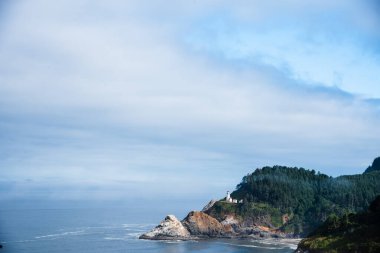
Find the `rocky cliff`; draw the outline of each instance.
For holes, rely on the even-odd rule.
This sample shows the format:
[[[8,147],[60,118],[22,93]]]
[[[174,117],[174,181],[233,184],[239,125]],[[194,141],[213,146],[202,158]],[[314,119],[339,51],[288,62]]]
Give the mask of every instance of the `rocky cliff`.
[[[219,238],[248,237],[284,237],[284,234],[278,233],[278,232],[267,227],[256,224],[248,224],[244,221],[239,219],[233,215],[229,214],[219,220],[204,212],[198,211],[192,211],[180,222],[175,216],[171,215],[167,216],[160,224],[151,231],[140,236],[140,239],[163,240],[187,240],[196,239]]]
[[[224,225],[214,218],[207,214],[203,212],[195,211],[191,211],[187,216],[181,223],[186,227],[190,234],[199,237],[218,237],[229,236],[234,233],[232,229],[228,224]]]

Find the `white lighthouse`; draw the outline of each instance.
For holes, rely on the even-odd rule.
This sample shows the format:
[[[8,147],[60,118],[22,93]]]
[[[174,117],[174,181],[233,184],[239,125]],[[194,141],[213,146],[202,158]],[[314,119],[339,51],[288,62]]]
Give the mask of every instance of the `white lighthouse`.
[[[231,192],[227,191],[226,200],[228,202],[232,202],[232,197],[231,199],[230,193]]]

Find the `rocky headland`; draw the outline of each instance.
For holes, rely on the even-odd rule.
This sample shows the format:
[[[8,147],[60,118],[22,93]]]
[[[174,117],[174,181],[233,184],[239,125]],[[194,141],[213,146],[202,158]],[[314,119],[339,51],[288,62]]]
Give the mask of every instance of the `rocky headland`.
[[[264,226],[258,224],[248,223],[245,221],[231,215],[225,215],[222,219],[218,219],[206,213],[217,201],[212,201],[201,211],[191,211],[181,222],[173,215],[169,215],[157,226],[150,231],[140,236],[139,239],[162,240],[190,240],[199,239],[222,238],[281,238],[292,237],[292,235],[282,233],[274,229]]]
[[[211,201],[200,211],[192,211],[181,221],[172,215],[168,215],[159,225],[150,231],[140,236],[141,239],[160,240],[191,240],[219,238],[270,239],[283,239],[280,241],[298,241],[293,238],[304,238],[298,246],[297,252],[380,252],[379,222],[380,196],[372,203],[369,211],[365,211],[376,196],[380,194],[380,156],[362,174],[350,175],[344,175],[334,178],[313,170],[307,170],[303,168],[278,166],[260,168],[245,176],[233,192],[227,192],[226,198]]]

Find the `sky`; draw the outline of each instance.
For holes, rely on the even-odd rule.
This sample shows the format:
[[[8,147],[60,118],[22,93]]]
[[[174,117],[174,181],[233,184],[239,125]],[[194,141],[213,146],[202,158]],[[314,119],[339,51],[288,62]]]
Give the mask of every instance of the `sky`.
[[[282,165],[309,168],[333,176],[362,173],[380,153],[380,30],[380,5],[375,1],[313,1],[290,0],[280,1],[221,1],[179,0],[129,1],[116,0],[102,1],[78,0],[56,1],[2,0],[0,4],[0,188],[2,201],[91,201],[112,201],[126,202],[186,200],[201,204],[210,199],[223,197],[227,190],[233,190],[243,176],[263,166]]]

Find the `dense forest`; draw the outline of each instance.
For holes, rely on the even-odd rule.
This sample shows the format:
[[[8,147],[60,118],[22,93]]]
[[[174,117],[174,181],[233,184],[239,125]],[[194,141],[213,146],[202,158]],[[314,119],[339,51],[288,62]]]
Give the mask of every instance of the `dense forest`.
[[[366,209],[370,203],[380,192],[380,159],[377,157],[372,165],[367,169],[365,173],[356,175],[341,176],[334,178],[320,173],[313,170],[307,170],[303,168],[291,168],[282,166],[266,167],[260,169],[256,169],[254,172],[243,177],[242,181],[231,195],[235,199],[243,199],[243,204],[239,204],[234,206],[223,203],[219,203],[209,212],[215,216],[230,212],[234,213],[243,219],[259,215],[264,216],[270,216],[272,227],[278,227],[285,232],[291,232],[304,235],[316,228],[332,214],[339,216],[352,212],[357,212]],[[283,219],[284,215],[287,216],[287,223]]]
[[[310,234],[309,237],[301,241],[299,245],[299,252],[306,252],[315,253],[319,252],[334,253],[362,252],[371,253],[380,252],[380,194],[371,204],[368,210],[356,214],[348,213],[339,218],[335,215],[331,215],[321,226]]]

